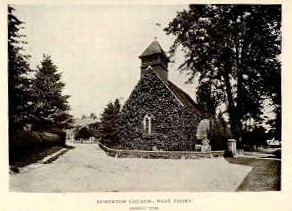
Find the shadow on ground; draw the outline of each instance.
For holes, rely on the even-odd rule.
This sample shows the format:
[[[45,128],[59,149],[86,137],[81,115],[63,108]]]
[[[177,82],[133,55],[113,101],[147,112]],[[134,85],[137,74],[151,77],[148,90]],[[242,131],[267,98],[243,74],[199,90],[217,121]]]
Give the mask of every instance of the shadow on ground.
[[[281,160],[267,159],[248,158],[244,157],[239,157],[237,158],[226,158],[227,161],[231,163],[236,164],[245,165],[253,167],[252,171],[248,174],[238,188],[237,191],[280,191],[281,189]]]

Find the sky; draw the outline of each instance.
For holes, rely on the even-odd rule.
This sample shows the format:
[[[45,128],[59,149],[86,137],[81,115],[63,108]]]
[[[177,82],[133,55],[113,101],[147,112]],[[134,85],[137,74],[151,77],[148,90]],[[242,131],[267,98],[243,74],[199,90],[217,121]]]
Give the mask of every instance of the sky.
[[[55,6],[51,5],[12,5],[16,9],[15,14],[20,20],[25,22],[22,33],[26,35],[27,46],[26,51],[31,57],[30,62],[32,69],[40,64],[44,53],[49,55],[62,73],[62,81],[66,83],[64,94],[70,95],[69,102],[72,108],[71,112],[76,118],[93,112],[99,117],[108,102],[117,98],[124,102],[132,91],[139,80],[141,63],[138,57],[156,37],[161,46],[167,51],[175,38],[165,34],[162,29],[176,16],[176,12],[185,9],[188,5],[154,5],[124,6],[72,5]],[[185,84],[187,76],[179,72],[178,67],[182,60],[182,54],[178,53],[175,59],[175,63],[169,64],[169,79],[183,89],[194,99],[196,84]]]

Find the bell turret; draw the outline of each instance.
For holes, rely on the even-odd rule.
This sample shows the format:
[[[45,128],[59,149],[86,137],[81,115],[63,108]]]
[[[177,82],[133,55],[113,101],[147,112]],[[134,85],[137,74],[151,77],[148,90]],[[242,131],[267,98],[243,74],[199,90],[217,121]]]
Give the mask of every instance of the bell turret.
[[[167,81],[168,79],[168,65],[169,59],[164,51],[158,42],[156,40],[154,41],[153,41],[139,57],[141,60],[141,76],[143,75],[149,66],[153,69],[152,70],[156,72],[160,78]]]

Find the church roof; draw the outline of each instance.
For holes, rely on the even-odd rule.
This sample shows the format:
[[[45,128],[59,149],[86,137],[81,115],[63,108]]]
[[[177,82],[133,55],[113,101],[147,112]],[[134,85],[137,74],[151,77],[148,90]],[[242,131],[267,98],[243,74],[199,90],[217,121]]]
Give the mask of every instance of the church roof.
[[[166,79],[167,80],[164,80],[160,78],[160,75],[156,73],[155,75],[159,78],[161,79],[161,80],[170,91],[176,98],[180,103],[190,111],[202,117],[205,117],[207,113],[196,104],[189,95],[182,90],[174,84]],[[166,54],[158,42],[157,40],[153,41],[139,57],[140,58],[156,54],[163,54],[168,60],[168,58]]]
[[[205,112],[194,102],[190,96],[174,84],[172,82],[168,81],[166,85],[180,102],[192,112],[193,112],[201,116],[201,117],[205,117],[206,116],[206,112]]]
[[[158,42],[159,41],[154,40],[156,41],[153,41],[139,57],[140,58],[151,55],[156,54],[162,54],[167,58],[168,58],[166,54]]]

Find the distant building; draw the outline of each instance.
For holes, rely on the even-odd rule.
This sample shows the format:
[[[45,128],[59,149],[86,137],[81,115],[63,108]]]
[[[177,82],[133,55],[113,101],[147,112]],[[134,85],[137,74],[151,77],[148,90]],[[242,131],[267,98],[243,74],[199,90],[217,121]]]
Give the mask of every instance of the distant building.
[[[92,142],[93,141],[97,138],[98,140],[99,136],[99,128],[100,126],[99,119],[95,117],[81,117],[83,118],[79,118],[75,119],[73,126],[74,126],[74,129],[69,132],[68,133],[68,137],[74,136],[73,137],[79,140],[88,140]]]
[[[141,76],[139,81],[121,110],[119,138],[122,148],[128,149],[149,150],[194,150],[196,141],[196,132],[198,125],[202,119],[207,118],[207,114],[199,108],[199,106],[192,100],[190,96],[183,91],[178,87],[168,80],[168,66],[169,60],[159,43],[155,40],[150,45],[140,56],[141,62]]]
[[[85,117],[81,118],[76,118],[73,125],[75,128],[79,128],[86,127],[89,129],[95,129],[93,128],[97,125],[95,124],[100,120],[97,118],[88,117]]]

